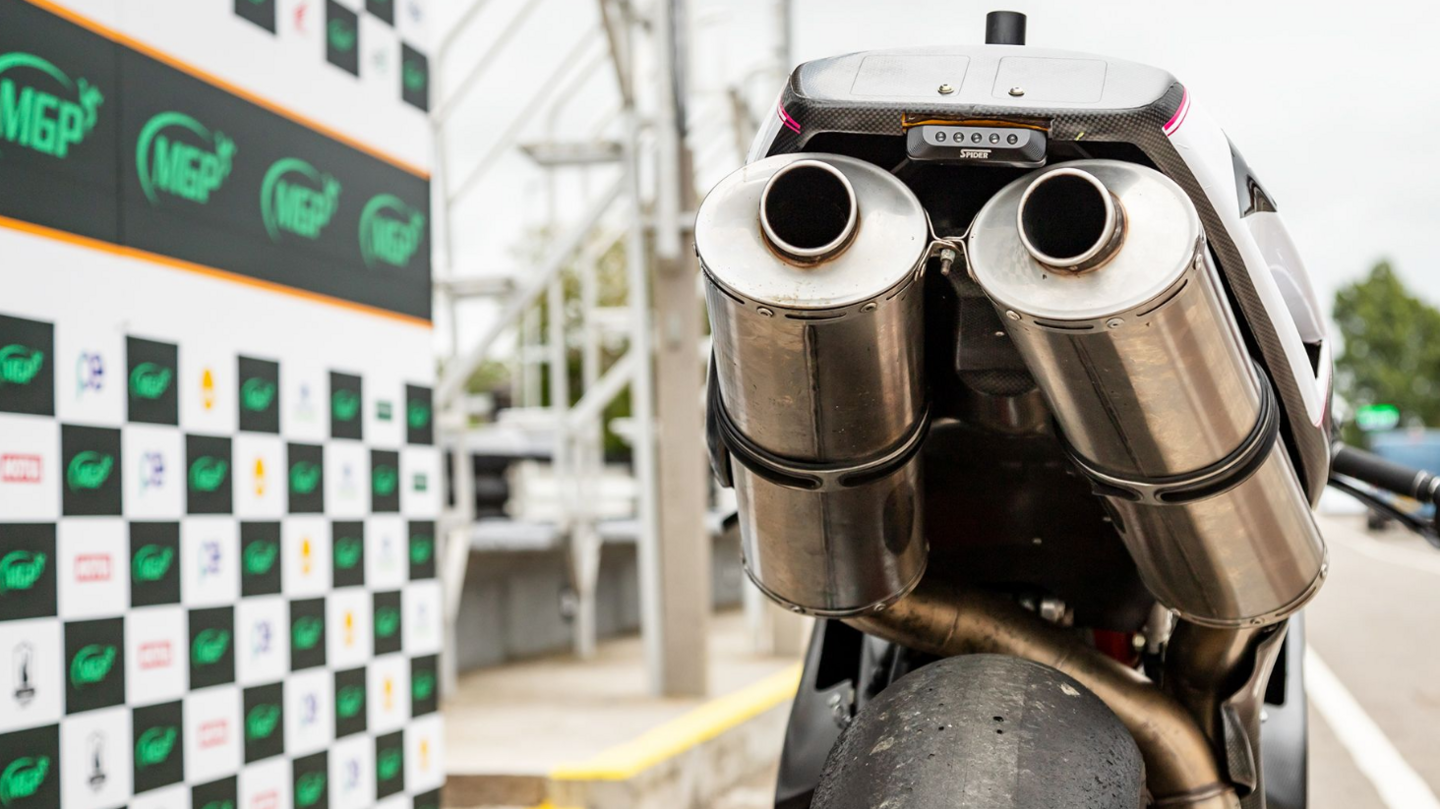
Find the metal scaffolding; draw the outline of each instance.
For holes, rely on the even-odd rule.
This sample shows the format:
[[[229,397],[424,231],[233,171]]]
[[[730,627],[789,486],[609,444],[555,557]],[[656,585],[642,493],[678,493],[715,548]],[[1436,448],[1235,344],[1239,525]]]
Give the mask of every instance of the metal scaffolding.
[[[706,120],[728,122],[699,133],[687,127],[688,0],[597,0],[600,22],[553,62],[537,57],[532,69],[549,76],[527,108],[545,113],[498,123],[499,137],[465,172],[453,172],[451,133],[456,116],[478,101],[474,89],[546,0],[528,0],[504,20],[491,19],[491,0],[473,0],[437,49],[432,75],[461,74],[452,87],[439,84],[433,117],[441,263],[436,284],[437,304],[449,319],[448,348],[436,390],[438,440],[451,457],[455,497],[442,522],[450,649],[454,649],[460,595],[478,527],[473,510],[475,483],[469,459],[479,431],[477,401],[466,393],[467,380],[486,363],[505,362],[511,369],[512,418],[548,435],[550,466],[560,508],[544,534],[566,550],[575,598],[575,653],[592,656],[596,641],[596,583],[604,537],[627,533],[638,546],[642,630],[653,692],[666,695],[698,695],[707,692],[705,630],[710,608],[709,492],[703,441],[704,329],[696,263],[690,248],[697,163],[738,166],[755,118],[740,88],[732,88],[703,109]],[[519,151],[547,174],[546,252],[536,264],[511,275],[475,275],[456,268],[453,234],[464,225],[453,210],[474,195],[515,193],[486,179],[501,158]],[[602,439],[607,428],[628,439],[636,500],[632,519],[608,522],[595,506],[604,463]],[[606,63],[618,104],[578,140],[558,139],[556,122]],[[624,252],[627,297],[622,307],[600,306],[596,265],[611,250]],[[564,218],[557,205],[556,177],[561,170],[579,174],[588,193],[581,213]],[[459,322],[462,303],[487,299],[498,309],[475,340],[461,341]],[[455,43],[481,21],[497,34],[491,47],[465,68]],[[780,2],[779,67],[788,63],[788,3]],[[628,389],[631,417],[606,421],[606,407]],[[605,367],[601,347],[623,337],[624,353]],[[570,363],[578,352],[580,389],[572,391]],[[455,663],[452,653],[446,682],[454,683]],[[575,279],[578,292],[567,293],[567,275]]]

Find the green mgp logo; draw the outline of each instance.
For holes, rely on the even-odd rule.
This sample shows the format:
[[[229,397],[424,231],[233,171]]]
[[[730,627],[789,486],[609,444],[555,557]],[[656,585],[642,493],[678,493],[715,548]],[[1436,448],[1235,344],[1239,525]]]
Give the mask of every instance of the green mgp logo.
[[[150,362],[139,363],[132,371],[129,380],[131,393],[138,398],[152,400],[158,399],[169,387],[173,379],[173,371],[169,368]]]
[[[295,621],[292,627],[292,646],[298,650],[309,650],[315,648],[322,634],[324,624],[322,619],[312,616],[305,616]]]
[[[432,537],[428,535],[414,535],[410,541],[410,557],[412,564],[419,565],[429,562],[433,554],[433,548],[434,542]]]
[[[416,61],[405,61],[402,68],[402,81],[406,90],[413,92],[419,92],[425,88],[428,79],[426,69]]]
[[[399,773],[402,762],[402,754],[400,748],[392,748],[381,752],[377,759],[377,773],[379,780],[386,781],[395,778]]]
[[[44,58],[24,52],[0,53],[0,139],[58,159],[66,158],[71,147],[80,144],[96,125],[98,108],[104,100],[102,93],[83,78],[73,80]],[[33,85],[30,81],[46,76],[62,89],[61,96]]]
[[[406,267],[419,246],[424,235],[426,216],[394,195],[381,194],[372,198],[363,208],[359,226],[359,238],[362,257],[367,266],[374,268],[378,262],[397,267]]]
[[[269,408],[274,401],[277,390],[276,384],[272,381],[258,377],[245,380],[241,387],[241,406],[246,410],[253,412],[262,412]]]
[[[0,774],[0,805],[8,807],[16,802],[33,796],[41,787],[50,770],[51,760],[46,756],[26,757],[16,758]]]
[[[342,20],[335,19],[330,21],[327,27],[327,36],[330,44],[336,51],[347,52],[353,50],[356,44],[357,34],[356,29]]]
[[[393,607],[384,607],[374,612],[375,631],[378,637],[385,638],[393,637],[400,628],[400,611]]]
[[[138,582],[155,582],[160,580],[167,574],[175,555],[175,549],[151,544],[143,546],[138,550],[132,560],[132,570],[134,579]]]
[[[285,158],[275,162],[268,170],[263,180],[260,195],[261,212],[265,227],[272,240],[279,242],[283,231],[311,240],[317,239],[338,208],[341,185],[333,176],[321,173],[307,162],[296,158]]]
[[[365,690],[363,686],[355,685],[349,685],[340,689],[336,696],[336,713],[342,718],[348,719],[356,717],[364,706]]]
[[[175,726],[150,727],[138,739],[135,748],[135,761],[137,768],[142,768],[162,764],[168,759],[178,738],[178,730]]]
[[[14,550],[0,557],[0,595],[15,591],[29,591],[43,574],[47,561],[47,554],[22,550]]]
[[[228,464],[225,460],[208,456],[201,456],[192,463],[188,475],[190,485],[193,490],[204,492],[215,492],[222,484],[228,470]]]
[[[206,803],[201,809],[235,809],[233,801],[226,799],[221,799]]]
[[[246,738],[253,741],[267,739],[271,737],[278,725],[281,714],[280,705],[271,703],[265,703],[254,706],[248,713],[245,720],[245,728]]]
[[[421,429],[429,424],[431,416],[431,407],[426,402],[417,400],[409,403],[407,407],[407,422],[410,428],[417,429]]]
[[[436,678],[432,672],[417,672],[412,680],[412,696],[414,700],[421,701],[429,699],[435,692]]]
[[[69,673],[71,682],[77,688],[101,683],[109,674],[113,667],[117,654],[116,646],[104,644],[91,644],[82,648],[71,661]]]
[[[295,786],[295,802],[297,807],[307,807],[315,805],[320,799],[324,793],[326,782],[326,775],[322,772],[310,772],[300,777]]]
[[[353,537],[341,537],[336,540],[334,546],[334,562],[337,569],[348,570],[354,569],[360,561],[362,554],[363,544],[360,539]]]
[[[264,575],[270,571],[279,555],[278,543],[267,540],[253,542],[247,546],[242,555],[242,563],[245,573],[252,575]]]
[[[338,389],[332,393],[331,399],[333,416],[336,420],[348,422],[353,420],[359,412],[360,402],[360,395],[353,391],[344,389]]]
[[[73,490],[95,490],[105,483],[111,473],[114,463],[114,457],[94,451],[82,451],[75,456],[68,465],[66,472],[67,485]]]
[[[317,487],[320,477],[320,466],[316,463],[305,461],[299,461],[290,468],[289,478],[291,491],[297,494],[305,495],[313,492]]]
[[[209,665],[218,662],[223,656],[230,643],[230,632],[220,629],[206,629],[199,633],[192,643],[191,650],[192,662],[196,665]]]
[[[43,366],[45,355],[43,351],[34,350],[20,344],[10,344],[0,347],[0,384],[27,385],[34,380]]]
[[[233,140],[218,131],[213,132],[191,116],[170,110],[153,116],[143,127],[136,146],[137,173],[143,192],[152,204],[160,204],[156,193],[163,192],[199,204],[207,204],[211,194],[220,188],[231,172],[237,147]],[[204,143],[204,147],[172,139],[181,132]]]
[[[398,472],[393,466],[385,465],[377,465],[372,472],[372,483],[374,494],[381,496],[388,496],[395,493],[398,483]]]

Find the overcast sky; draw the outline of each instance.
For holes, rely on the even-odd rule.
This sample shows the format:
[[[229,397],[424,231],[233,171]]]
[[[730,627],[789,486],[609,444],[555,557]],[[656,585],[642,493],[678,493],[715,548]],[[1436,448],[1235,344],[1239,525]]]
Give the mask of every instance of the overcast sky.
[[[1176,75],[1225,129],[1279,205],[1327,309],[1336,289],[1388,256],[1414,291],[1440,305],[1440,163],[1432,153],[1440,119],[1440,3],[1393,0],[1357,3],[1214,0],[1108,0],[1103,3],[1039,0],[1010,7],[1029,14],[1029,44],[1098,54],[1156,65]],[[558,139],[577,139],[613,129],[614,83],[607,63],[589,61],[602,52],[594,0],[489,0],[484,14],[456,44],[441,76],[452,86],[481,57],[491,65],[452,128],[450,158],[457,174],[474,165],[518,115],[527,119],[521,140],[541,140],[552,127]],[[704,187],[738,164],[733,133],[722,119],[723,88],[746,81],[751,98],[773,100],[779,76],[762,72],[776,40],[771,0],[692,0],[694,108]],[[982,42],[984,13],[997,5],[944,0],[794,0],[795,61],[873,48]],[[526,229],[543,223],[547,208],[544,176],[516,153],[497,162],[457,210],[456,263],[462,273],[516,269],[513,251]],[[553,116],[548,101],[536,103],[546,78],[579,43],[582,55],[572,67],[590,74]],[[583,196],[606,185],[602,170],[583,183],[573,170],[558,180],[561,216],[580,210]],[[534,6],[514,37],[498,49],[495,38],[526,2]],[[441,4],[442,31],[446,17],[468,4],[451,0]],[[464,318],[468,334],[485,316],[477,309]]]

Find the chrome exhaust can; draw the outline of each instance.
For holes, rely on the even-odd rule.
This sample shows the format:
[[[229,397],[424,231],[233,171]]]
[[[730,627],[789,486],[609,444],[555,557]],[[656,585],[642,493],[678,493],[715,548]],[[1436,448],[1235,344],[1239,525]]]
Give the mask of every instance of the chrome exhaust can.
[[[1080,160],[1030,174],[1001,189],[978,214],[966,242],[971,272],[994,304],[1049,404],[1072,458],[1102,496],[1148,587],[1160,602],[1194,623],[1223,627],[1262,625],[1278,621],[1301,607],[1317,592],[1326,571],[1326,550],[1279,433],[1278,403],[1263,372],[1251,361],[1207,248],[1203,229],[1192,202],[1174,182],[1155,170],[1114,160]]]
[[[926,552],[920,508],[920,446],[929,424],[923,373],[923,268],[932,243],[927,216],[913,193],[892,175],[867,162],[836,155],[796,153],[757,161],[728,176],[706,197],[698,213],[694,239],[704,273],[713,340],[710,423],[726,450],[738,504],[746,571],[760,589],[795,612],[844,617],[882,608],[910,591],[924,572]]]

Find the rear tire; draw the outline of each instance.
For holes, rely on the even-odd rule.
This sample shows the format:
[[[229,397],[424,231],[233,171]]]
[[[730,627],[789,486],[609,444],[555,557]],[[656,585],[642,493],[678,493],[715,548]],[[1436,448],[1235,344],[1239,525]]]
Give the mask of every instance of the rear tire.
[[[998,655],[973,655],[945,659],[921,668],[897,681],[859,712],[828,757],[811,809],[1065,809],[1136,809],[1144,804],[1143,762],[1133,738],[1105,704],[1081,684],[1057,670],[1022,659]]]

